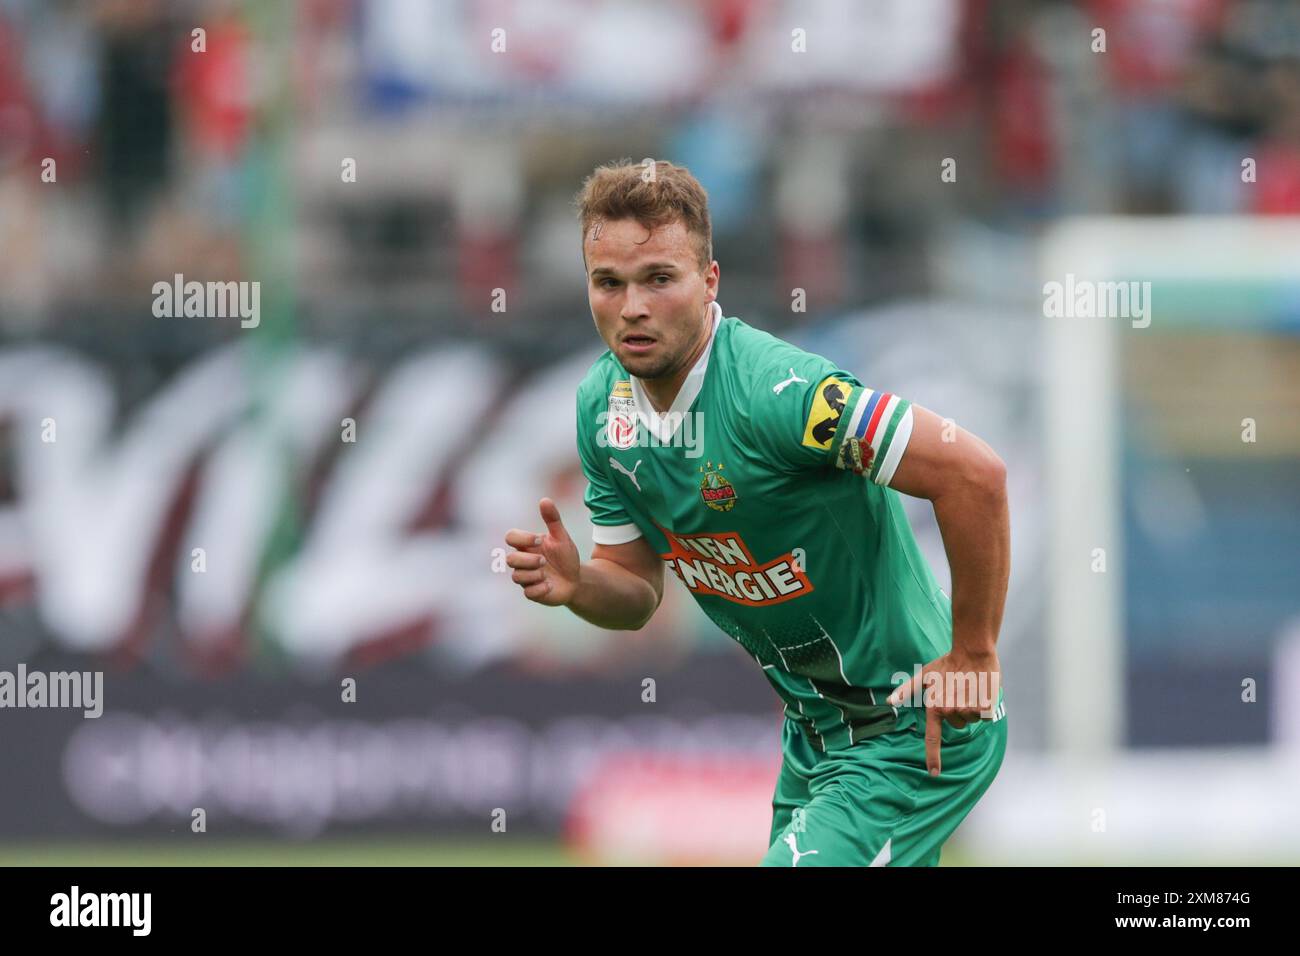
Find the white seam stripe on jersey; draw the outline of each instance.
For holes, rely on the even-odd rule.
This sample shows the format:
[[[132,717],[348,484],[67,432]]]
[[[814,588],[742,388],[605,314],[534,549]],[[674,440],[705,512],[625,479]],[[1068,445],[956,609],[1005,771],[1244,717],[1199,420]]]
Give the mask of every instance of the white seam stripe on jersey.
[[[605,545],[617,545],[629,542],[643,535],[641,529],[634,523],[615,525],[602,525],[592,522],[592,539],[594,543]]]
[[[891,862],[892,854],[891,849],[892,835],[884,845],[869,865],[871,867],[882,867],[886,866]]]
[[[891,440],[890,446],[874,480],[878,485],[888,485],[892,477],[909,441],[913,425],[912,405],[908,405]]]

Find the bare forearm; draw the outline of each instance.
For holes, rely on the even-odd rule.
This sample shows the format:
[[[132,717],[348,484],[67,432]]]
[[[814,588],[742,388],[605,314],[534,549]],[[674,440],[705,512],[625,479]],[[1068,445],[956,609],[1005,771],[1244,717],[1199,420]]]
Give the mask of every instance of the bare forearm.
[[[612,561],[600,558],[593,558],[581,564],[577,589],[567,606],[578,616],[591,623],[603,628],[637,630],[651,618],[659,603],[659,596],[654,587],[643,578]]]
[[[933,499],[933,506],[951,569],[952,585],[953,651],[974,655],[985,654],[994,650],[1002,619],[1009,578],[1010,562],[1009,511],[1003,477],[998,473],[991,478],[965,483]]]

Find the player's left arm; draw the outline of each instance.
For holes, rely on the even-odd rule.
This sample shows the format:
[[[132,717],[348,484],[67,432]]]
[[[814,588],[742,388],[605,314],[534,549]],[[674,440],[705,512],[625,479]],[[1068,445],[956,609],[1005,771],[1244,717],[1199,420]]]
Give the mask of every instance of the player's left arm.
[[[910,438],[888,485],[896,491],[931,500],[951,568],[954,650],[977,656],[993,654],[1003,614],[1010,569],[1010,536],[1005,464],[987,443],[954,423],[912,403],[913,425]]]
[[[932,502],[951,568],[953,637],[951,652],[923,665],[921,675],[904,683],[889,696],[895,706],[906,700],[926,707],[927,766],[938,773],[940,730],[944,720],[958,727],[994,714],[1000,678],[996,647],[1009,578],[1009,525],[1005,464],[984,441],[953,423],[890,392],[872,388],[826,359],[794,348],[756,357],[753,366],[760,369],[746,404],[751,440],[773,467],[792,473],[832,467],[854,471],[864,479]],[[943,674],[955,672],[976,677],[975,701],[931,706],[930,686],[935,676],[941,689],[949,685]]]
[[[931,500],[951,570],[953,640],[952,651],[924,669],[1001,676],[995,646],[1003,615],[1010,571],[1010,538],[1005,463],[983,440],[928,410],[912,404],[912,432],[888,484],[894,490]],[[963,701],[961,706],[945,699],[934,715],[958,727],[987,715],[997,703],[997,685],[991,681],[992,701]],[[891,694],[891,703],[906,686]]]

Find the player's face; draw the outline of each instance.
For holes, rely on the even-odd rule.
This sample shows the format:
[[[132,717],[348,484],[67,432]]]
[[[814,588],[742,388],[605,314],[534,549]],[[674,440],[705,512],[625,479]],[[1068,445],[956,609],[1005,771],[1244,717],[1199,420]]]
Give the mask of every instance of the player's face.
[[[628,372],[642,379],[670,378],[679,373],[700,349],[708,334],[707,307],[716,297],[719,271],[716,261],[702,270],[690,234],[680,220],[649,230],[632,219],[598,222],[582,240],[587,267],[589,304],[600,336]]]

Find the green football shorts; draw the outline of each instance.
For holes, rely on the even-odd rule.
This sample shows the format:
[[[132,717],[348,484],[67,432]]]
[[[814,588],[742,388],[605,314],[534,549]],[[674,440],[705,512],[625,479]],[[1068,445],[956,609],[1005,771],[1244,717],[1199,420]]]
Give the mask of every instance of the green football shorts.
[[[933,866],[939,863],[941,847],[992,783],[1003,761],[1007,737],[1004,701],[1000,703],[994,720],[980,720],[961,729],[942,724],[941,775],[931,778],[925,767],[924,719],[909,728],[871,737],[845,750],[824,752],[814,750],[798,726],[787,718],[783,731],[783,762],[774,793],[770,845],[761,866]]]

